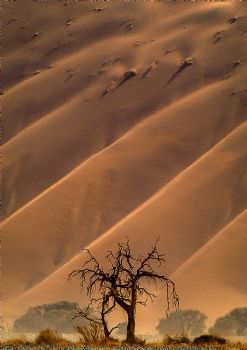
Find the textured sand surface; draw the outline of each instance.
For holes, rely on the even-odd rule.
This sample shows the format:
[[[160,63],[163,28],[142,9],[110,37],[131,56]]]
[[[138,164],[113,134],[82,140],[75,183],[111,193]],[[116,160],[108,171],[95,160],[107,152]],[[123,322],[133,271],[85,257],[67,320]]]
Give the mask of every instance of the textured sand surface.
[[[96,255],[103,258],[104,252],[128,235],[137,252],[143,252],[160,235],[160,245],[167,255],[165,270],[176,282],[183,307],[194,307],[206,313],[210,321],[234,307],[246,304],[247,296],[246,264],[247,236],[246,208],[247,196],[247,48],[247,4],[243,2],[69,2],[65,7],[63,2],[3,2],[2,47],[2,160],[3,167],[2,248],[2,293],[5,317],[14,317],[32,305],[65,299],[84,302],[77,282],[68,285],[66,275],[81,264],[81,248],[89,246]],[[150,320],[155,325],[164,312],[161,294],[152,306]],[[145,310],[139,309],[138,314],[140,328],[145,329]]]

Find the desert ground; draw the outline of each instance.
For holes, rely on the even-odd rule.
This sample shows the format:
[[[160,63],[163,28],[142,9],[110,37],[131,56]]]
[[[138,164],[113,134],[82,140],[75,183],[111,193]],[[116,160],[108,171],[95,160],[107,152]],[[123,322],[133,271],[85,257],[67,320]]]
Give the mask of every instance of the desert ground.
[[[206,313],[209,325],[219,316],[238,306],[246,306],[247,294],[247,266],[246,262],[247,240],[247,64],[247,2],[178,2],[120,1],[104,2],[78,1],[51,1],[2,1],[2,167],[3,173],[2,196],[2,226],[1,249],[3,318],[12,320],[31,306],[63,300],[77,301],[82,305],[86,302],[85,295],[81,293],[78,281],[68,283],[67,274],[79,267],[83,258],[81,250],[87,246],[102,262],[106,252],[128,236],[137,254],[147,251],[156,238],[160,236],[160,245],[166,256],[165,272],[174,280],[180,299],[180,307],[197,309]],[[140,330],[151,332],[149,324],[156,325],[159,318],[164,316],[165,308],[162,290],[157,290],[158,297],[149,309],[139,308],[137,314],[137,324]]]

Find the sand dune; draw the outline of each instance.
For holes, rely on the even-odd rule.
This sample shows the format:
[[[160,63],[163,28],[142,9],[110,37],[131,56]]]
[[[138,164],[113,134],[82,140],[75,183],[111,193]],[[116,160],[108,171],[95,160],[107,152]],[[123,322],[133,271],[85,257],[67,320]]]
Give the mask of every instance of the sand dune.
[[[188,168],[144,204],[90,245],[97,256],[102,257],[106,250],[125,238],[126,234],[130,238],[132,244],[138,252],[147,249],[156,237],[160,236],[162,246],[166,252],[168,263],[165,270],[170,274],[176,269],[209,239],[244,209],[246,205],[246,171],[245,167],[246,155],[246,132],[247,124],[245,123],[225,139],[217,146]],[[50,276],[43,282],[24,294],[23,305],[26,305],[25,301],[32,303],[40,303],[45,300],[52,301],[58,297],[63,299],[79,297],[78,285],[74,284],[74,288],[68,288],[66,277],[69,272],[80,265],[81,255],[79,255]],[[16,288],[13,288],[13,281],[9,281],[10,290],[19,290],[25,279],[30,276],[35,276],[43,270],[48,268],[47,264],[49,260],[46,256],[37,256],[38,252],[31,259],[37,258],[38,264],[29,265],[27,255],[18,261],[18,266],[23,266],[22,273],[19,269],[19,281],[15,279]],[[10,276],[12,266],[8,266]],[[6,288],[9,282],[5,280]],[[145,241],[141,238],[145,236]],[[138,245],[141,240],[142,244]]]
[[[79,118],[77,113],[73,118],[73,112],[80,109],[80,105],[75,107],[70,105],[64,106],[55,114],[48,119],[43,119],[38,124],[31,127],[15,139],[2,148],[5,159],[5,174],[6,178],[4,192],[4,198],[6,202],[6,215],[34,198],[40,192],[59,180],[62,175],[66,176],[69,171],[107,146],[115,142],[130,126],[121,124],[121,130],[109,118],[108,111],[96,115],[96,121],[92,121],[93,113],[88,114],[88,120]],[[168,129],[168,123],[172,122],[176,125],[175,129],[183,129],[191,121],[194,132],[192,138],[201,137],[197,145],[205,151],[233,128],[244,120],[243,105],[243,98],[240,93],[233,102],[230,95],[236,85],[240,85],[240,75],[245,73],[240,71],[238,80],[224,81],[213,83],[191,93],[157,112],[152,114],[141,115],[132,104],[132,113],[136,119],[138,113],[146,120],[152,119],[153,123],[147,124],[146,128],[150,128],[146,133],[151,138],[153,132],[151,128],[157,128],[158,123],[159,130]],[[102,126],[99,118],[106,116],[106,124]],[[139,130],[135,125],[131,129],[133,134]],[[197,114],[198,108],[202,108],[200,120]],[[189,143],[185,152],[190,153]],[[210,117],[206,119],[206,113],[210,113]],[[181,113],[182,107],[184,109],[182,118]],[[54,138],[49,138],[50,132]],[[163,145],[156,144],[161,149]],[[52,147],[52,154],[48,153]],[[29,191],[25,191],[28,184]],[[66,122],[71,123],[69,128]],[[143,136],[142,143],[146,142]],[[124,112],[122,118],[126,118]],[[126,137],[130,137],[128,131]],[[32,144],[32,152],[29,151]],[[192,143],[197,141],[192,139]],[[159,125],[157,119],[160,119]],[[131,135],[133,140],[135,136]],[[121,123],[121,115],[119,117]]]
[[[231,6],[218,7],[214,6],[189,8],[181,15],[171,15],[166,22],[162,17],[155,32],[151,25],[152,14],[148,12],[147,23],[150,29],[147,37],[141,25],[134,28],[132,33],[108,37],[105,33],[105,40],[92,41],[85,48],[65,54],[56,61],[51,69],[40,70],[40,74],[32,76],[6,91],[3,97],[4,118],[3,142],[16,135],[3,149],[6,161],[5,168],[4,197],[6,202],[4,206],[4,215],[9,215],[72,170],[86,159],[118,139],[123,134],[141,120],[160,109],[203,86],[220,80],[232,72],[234,73],[222,88],[226,88],[224,106],[226,110],[231,109],[237,124],[243,118],[246,107],[243,102],[246,94],[242,77],[246,72],[245,65],[241,64],[233,70],[235,60],[242,62],[244,55],[243,45],[246,40],[238,26],[230,26],[227,22]],[[112,81],[119,79],[129,68],[135,68],[138,74],[135,78],[101,99],[102,94]],[[86,16],[95,26],[94,30],[101,30],[100,21],[104,21],[112,15],[106,11],[99,15],[99,21],[94,21],[96,14],[84,7],[82,19]],[[180,72],[171,83],[166,85],[178,70],[179,65],[187,56],[193,56],[195,60],[194,64]],[[226,34],[220,45],[212,45],[220,25]],[[39,50],[39,45],[47,49],[49,41],[53,38],[53,44],[57,39],[42,33],[41,43],[34,49]],[[147,79],[140,79],[152,62],[157,62],[156,67]],[[206,30],[204,22],[199,17],[214,18],[215,23]],[[44,57],[39,53],[36,58],[39,65],[44,64]],[[76,39],[82,44],[88,37],[88,33]],[[222,101],[216,94],[214,102],[222,106]],[[64,22],[60,27],[59,35],[64,35]],[[239,91],[234,96],[234,102],[230,97],[237,87]],[[6,55],[6,70],[11,61]],[[141,10],[146,15],[149,10],[145,7]],[[113,32],[115,24],[109,21]],[[41,33],[38,26],[35,33]],[[117,18],[119,27],[122,22]],[[74,24],[78,22],[83,23],[80,18]],[[23,59],[27,57],[23,51]],[[28,183],[29,191],[25,191]],[[172,51],[165,55],[168,49]],[[123,11],[122,17],[127,16]],[[223,55],[227,50],[227,57]],[[12,25],[17,25],[17,20]],[[216,111],[217,107],[211,106]]]
[[[183,304],[207,311],[212,319],[228,308],[241,303],[246,292],[246,286],[240,287],[242,277],[241,260],[244,235],[245,214],[240,215],[246,207],[247,93],[246,78],[247,8],[245,3],[228,2],[194,3],[146,2],[103,2],[101,11],[97,11],[97,4],[92,2],[47,3],[39,2],[7,2],[3,3],[2,114],[3,123],[2,152],[3,164],[2,257],[4,313],[12,317],[31,305],[62,299],[85,300],[79,295],[77,283],[67,286],[66,276],[80,261],[79,250],[88,245],[101,258],[106,248],[129,235],[137,252],[147,248],[157,235],[161,237],[161,247],[168,253],[166,271],[176,279]],[[234,263],[231,278],[222,277],[221,261],[229,258],[229,264],[236,258],[238,247],[241,255]],[[202,270],[204,275],[197,290],[205,289],[210,297],[202,292],[190,302],[189,292]],[[234,229],[237,233],[234,249],[229,251],[229,236]],[[225,287],[228,293],[225,304],[217,302]],[[156,320],[160,306],[158,301],[151,316]],[[207,269],[204,264],[206,259],[212,259]],[[211,299],[210,287],[213,283],[214,295]],[[213,311],[212,300],[219,305]],[[217,259],[220,244],[222,248]]]
[[[18,254],[18,266],[29,279],[23,283],[23,288],[27,288],[50,273],[57,265],[61,265],[75,254],[84,246],[88,244],[147,199],[163,185],[171,179],[205,151],[212,142],[208,137],[214,130],[217,119],[212,110],[213,128],[210,124],[210,119],[203,118],[205,125],[198,119],[190,118],[194,113],[192,109],[203,103],[203,98],[197,97],[195,107],[189,98],[175,106],[171,106],[167,112],[168,116],[163,119],[163,111],[145,122],[112,146],[80,167],[68,177],[8,219],[3,223],[4,231],[3,239],[7,247],[11,245],[11,251],[7,254],[6,263],[9,268],[12,264],[16,264],[12,257],[19,248],[19,242],[13,243],[17,231],[19,238],[23,237],[22,249]],[[39,268],[40,272],[29,274],[27,267],[34,257],[39,261],[44,261],[45,266]],[[40,248],[40,244],[44,239],[50,247],[44,246],[45,252]],[[239,147],[243,155],[238,159],[241,163],[245,148]],[[214,88],[210,86],[209,94],[215,95]],[[191,123],[184,123],[187,114]],[[19,290],[11,287],[14,293]],[[206,93],[203,88],[202,97]],[[183,116],[181,119],[181,110],[183,110]],[[52,211],[45,209],[51,207]],[[156,154],[155,160],[152,155]],[[201,94],[201,90],[197,94]]]

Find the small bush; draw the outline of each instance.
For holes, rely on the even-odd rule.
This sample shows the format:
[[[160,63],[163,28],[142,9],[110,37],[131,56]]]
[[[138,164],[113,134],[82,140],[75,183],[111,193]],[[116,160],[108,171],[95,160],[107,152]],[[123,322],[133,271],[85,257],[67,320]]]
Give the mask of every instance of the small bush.
[[[36,337],[35,342],[36,344],[41,345],[48,344],[46,345],[60,344],[62,341],[63,340],[60,334],[56,331],[49,328],[48,328],[39,332],[38,336]]]
[[[163,343],[164,345],[181,344],[186,344],[190,343],[190,342],[189,338],[183,335],[174,337],[172,337],[168,335],[163,339]]]
[[[75,328],[80,334],[81,335],[80,342],[85,345],[88,345],[101,344],[105,342],[105,338],[103,330],[101,325],[96,323],[91,322],[90,325],[86,326],[81,326],[77,325]]]
[[[215,335],[210,335],[204,334],[206,335],[202,335],[194,339],[194,343],[197,344],[226,344],[226,339],[220,337]]]

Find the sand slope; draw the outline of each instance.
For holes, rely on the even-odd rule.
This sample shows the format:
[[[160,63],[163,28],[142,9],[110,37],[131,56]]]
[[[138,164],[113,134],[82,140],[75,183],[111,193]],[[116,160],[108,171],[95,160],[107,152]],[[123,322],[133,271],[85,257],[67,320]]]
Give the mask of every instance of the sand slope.
[[[157,5],[150,6],[132,5],[136,10],[135,19],[129,19],[132,7],[112,5],[100,13],[96,13],[86,5],[80,7],[81,15],[71,14],[59,6],[37,4],[31,9],[24,6],[22,16],[9,24],[3,37],[6,53],[3,58],[4,77],[3,82],[7,89],[3,97],[3,141],[7,142],[3,149],[5,161],[4,203],[3,214],[8,215],[26,203],[95,153],[112,143],[141,120],[194,91],[213,82],[222,81],[222,86],[218,87],[219,92],[224,92],[222,99],[216,94],[214,104],[205,101],[209,109],[208,114],[217,113],[215,129],[221,128],[219,137],[245,117],[246,108],[244,102],[246,98],[245,86],[242,78],[246,72],[244,47],[247,35],[243,35],[245,18],[238,19],[237,23],[231,25],[226,21],[242,8],[212,4],[204,6],[184,7],[183,13],[176,15],[176,6],[166,6],[167,13],[165,17],[161,15],[154,29],[152,19],[158,10]],[[44,52],[68,35],[75,32],[79,34],[73,40],[73,47],[55,50],[56,55],[48,58]],[[105,89],[130,69],[136,69],[138,75],[102,98]],[[17,81],[8,88],[12,73],[17,80],[23,69],[34,69],[33,64],[36,68],[33,73],[29,71],[27,78]],[[190,56],[196,61],[176,75],[182,61]],[[15,18],[7,12],[17,11],[18,5],[5,4],[4,8],[9,20]],[[18,45],[23,44],[17,51],[9,50],[10,41],[16,42],[18,37]],[[39,10],[41,14],[34,20],[29,14]],[[49,13],[47,28],[44,28],[43,17]],[[28,38],[33,32],[39,35],[29,42]],[[58,20],[59,11],[65,11],[67,19],[63,16]],[[126,33],[125,26],[133,24],[133,29]],[[51,22],[54,13],[53,21],[58,21],[55,31]],[[83,30],[86,23],[91,23],[87,31]],[[206,112],[203,106],[196,113]],[[214,42],[219,36],[223,36],[219,42]],[[71,25],[67,27],[66,22],[70,19]],[[25,28],[16,32],[23,24]],[[49,70],[44,67],[52,65]],[[28,32],[29,25],[33,30]],[[74,12],[79,5],[75,5]],[[196,114],[192,111],[194,119]]]
[[[247,124],[245,123],[210,151],[174,179],[146,202],[89,246],[96,256],[103,258],[105,251],[113,247],[119,241],[124,240],[126,235],[131,239],[131,243],[135,248],[137,252],[141,252],[152,244],[155,238],[160,236],[161,244],[167,255],[166,273],[170,274],[174,271],[222,228],[246,207],[246,187],[247,175],[245,167],[246,155],[246,132]],[[79,290],[76,282],[71,289],[67,284],[66,275],[80,265],[81,253],[69,262],[31,290],[25,293],[21,300],[22,307],[27,303],[33,303],[57,300],[58,297],[63,299],[79,297]],[[47,257],[40,257],[37,264],[28,265],[27,255],[22,261],[20,256],[19,266],[25,266],[15,281],[16,288],[13,290],[19,290],[27,276],[32,276],[36,275],[45,268],[48,261]],[[13,286],[13,280],[9,284]],[[4,285],[8,285],[7,280]]]
[[[217,84],[203,89],[150,117],[123,137],[119,141],[81,165],[72,173],[7,219],[3,224],[4,231],[3,240],[11,249],[10,254],[5,250],[8,267],[16,263],[16,259],[11,259],[18,249],[19,241],[15,242],[16,231],[22,243],[22,249],[18,252],[19,268],[28,276],[28,280],[23,284],[23,288],[27,288],[49,274],[54,269],[68,260],[83,247],[88,244],[137,207],[151,196],[174,177],[204,153],[208,148],[214,144],[219,136],[236,121],[229,116],[229,121],[221,125],[214,110],[215,94],[218,88]],[[195,112],[199,105],[203,106],[206,93],[214,106],[210,118],[205,117],[199,120]],[[46,267],[39,267],[40,272],[30,274],[27,267],[34,257],[38,262],[44,261]],[[213,134],[218,122],[220,128],[213,138],[208,136]],[[39,246],[44,239],[48,246],[44,246],[45,252]],[[18,292],[15,287],[12,292]]]
[[[196,253],[183,264],[172,276],[181,295],[181,302],[185,307],[200,308],[202,311],[211,316],[211,320],[221,314],[225,314],[229,310],[233,309],[237,305],[246,306],[247,283],[246,278],[247,268],[245,262],[246,258],[247,240],[247,232],[246,230],[247,216],[246,210],[216,235]],[[196,292],[192,292],[195,285],[196,287]]]
[[[2,247],[3,297],[6,314],[14,316],[30,305],[57,300],[80,298],[76,283],[68,288],[66,274],[78,265],[81,258],[78,254],[83,247],[90,246],[101,257],[107,248],[128,235],[137,251],[145,250],[156,237],[161,236],[161,246],[167,253],[167,273],[175,276],[184,305],[202,309],[207,294],[203,293],[190,304],[188,286],[198,279],[203,259],[207,259],[206,241],[213,242],[212,262],[218,251],[217,234],[236,218],[244,226],[241,214],[246,207],[247,109],[246,61],[247,57],[247,7],[245,3],[221,3],[115,2],[99,4],[91,2],[80,3],[26,2],[25,5],[6,1],[3,5],[2,114],[3,124],[3,167]],[[217,310],[206,304],[211,319],[231,306],[238,305],[246,291],[237,284],[235,289],[220,277],[222,270],[215,268],[215,278],[211,281],[206,270],[201,286],[215,284],[215,304],[227,283],[229,292],[225,305],[218,303]],[[236,279],[242,279],[241,260],[236,266]],[[220,259],[227,259],[228,251],[226,247],[220,254]],[[205,251],[205,258],[196,258],[198,249]],[[199,263],[196,271],[189,262],[190,258]],[[234,260],[236,248],[228,260]],[[181,278],[180,269],[187,272]]]

